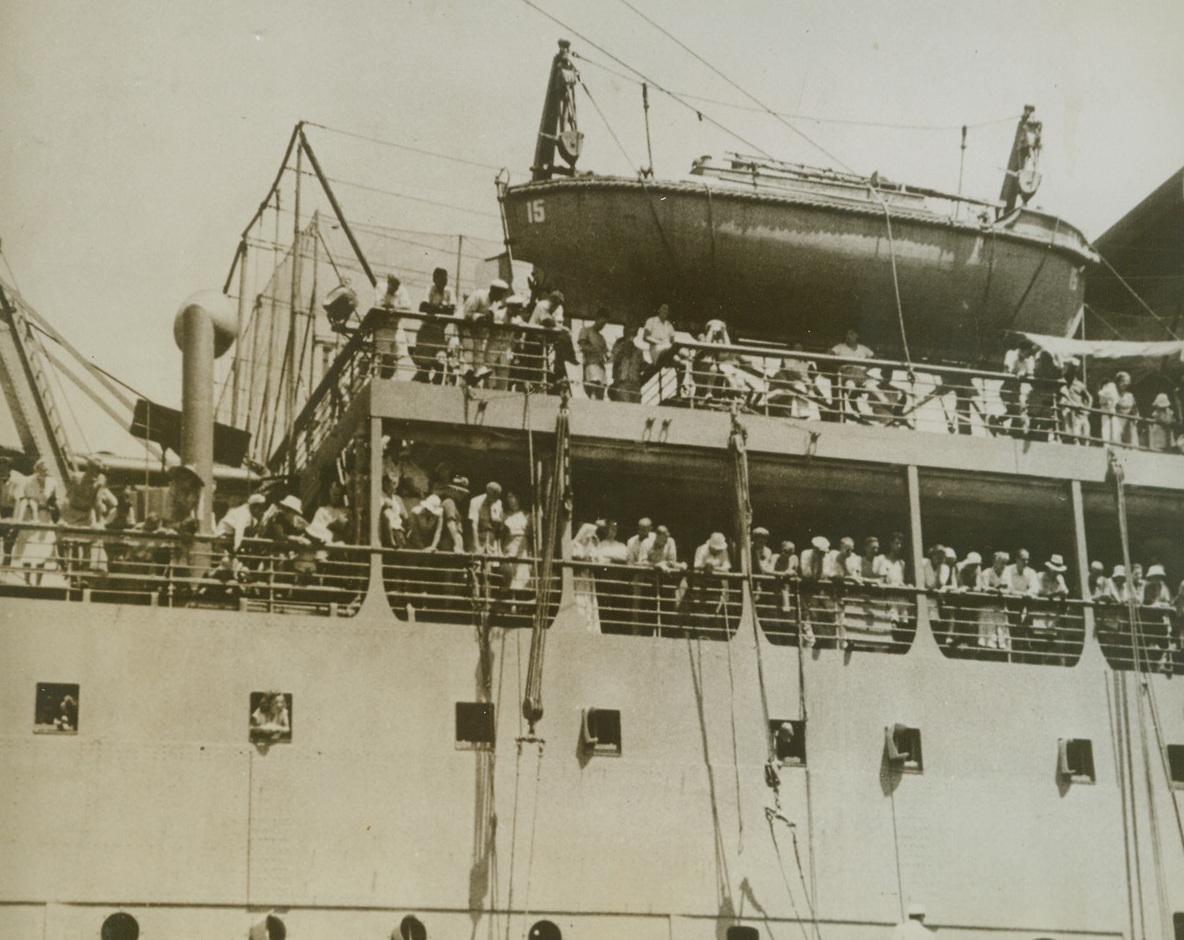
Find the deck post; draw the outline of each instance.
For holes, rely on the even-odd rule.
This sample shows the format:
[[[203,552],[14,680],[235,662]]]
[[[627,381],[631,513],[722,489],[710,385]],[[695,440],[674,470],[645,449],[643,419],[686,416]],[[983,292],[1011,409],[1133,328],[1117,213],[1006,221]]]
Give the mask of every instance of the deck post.
[[[922,578],[924,555],[919,476],[917,465],[909,464],[906,468],[907,494],[910,529],[910,558],[912,570],[911,584],[923,589]],[[928,598],[922,591],[917,594],[917,626],[918,640],[923,631],[929,637],[934,645],[929,617]]]
[[[1072,479],[1069,483],[1074,531],[1076,564],[1075,569],[1079,583],[1079,595],[1086,603],[1082,611],[1084,635],[1082,655],[1082,659],[1088,662],[1094,660],[1101,651],[1096,641],[1094,613],[1089,592],[1089,561],[1082,487],[1080,480]]]

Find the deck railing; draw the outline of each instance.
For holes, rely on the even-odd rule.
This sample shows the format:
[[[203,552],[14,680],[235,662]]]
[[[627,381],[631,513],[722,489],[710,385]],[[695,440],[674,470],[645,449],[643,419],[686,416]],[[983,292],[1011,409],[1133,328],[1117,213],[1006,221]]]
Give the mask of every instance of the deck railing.
[[[905,654],[914,643],[919,604],[923,604],[937,644],[947,658],[1070,667],[1079,661],[1086,641],[1085,610],[1092,608],[1097,642],[1111,668],[1184,675],[1184,614],[1167,605],[1137,607],[1134,628],[1125,605],[969,591],[926,592],[914,587],[760,574],[752,577],[753,610],[772,644]],[[5,522],[0,522],[0,597],[24,597],[64,601],[288,613],[321,616],[350,616],[358,612],[368,587],[372,550],[367,547],[248,539],[232,552],[230,538]],[[555,619],[561,602],[564,567],[571,571],[573,606],[592,633],[725,640],[739,627],[744,575],[557,560],[553,569],[547,623]],[[453,624],[531,627],[538,601],[538,560],[532,557],[387,549],[380,550],[386,595],[397,618]]]
[[[684,342],[675,344],[665,367],[651,376],[642,392],[642,402],[694,408],[731,409],[808,421],[825,421],[984,437],[1007,436],[1030,440],[1180,453],[1184,424],[1106,410],[1066,396],[1060,377],[1037,378],[987,370],[919,364],[910,369],[902,362],[879,359],[852,359],[769,346],[747,346]]]
[[[592,632],[626,635],[723,640],[735,633],[741,613],[741,575],[730,573],[709,573],[627,565],[566,562],[573,572],[574,604]]]
[[[6,551],[0,556],[0,596],[23,596],[84,602],[295,613],[325,616],[349,616],[357,612],[367,589],[370,561],[364,549],[342,545],[317,546],[313,543],[246,540],[233,552],[228,538],[69,527],[29,523],[0,525]]]
[[[480,621],[483,610],[488,612],[488,623],[495,626],[531,628],[538,599],[539,560],[525,556],[508,556],[457,552],[418,551],[407,549],[385,549],[382,554],[384,582],[389,603],[398,619],[472,625]],[[562,590],[561,574],[557,565],[552,576],[549,623],[557,613]]]
[[[756,575],[753,579],[753,599],[757,616],[766,635],[774,644],[894,653],[907,653],[915,636],[917,616],[916,588],[855,581],[807,580],[794,576]]]
[[[980,437],[1007,437],[1080,446],[1108,446],[1168,453],[1184,450],[1184,424],[1131,414],[1119,414],[1065,395],[1060,378],[1019,377],[1005,372],[921,363],[911,368],[896,360],[847,358],[772,345],[727,345],[682,341],[643,373],[645,381],[637,391],[607,389],[607,397],[620,401],[698,409],[732,410],[805,421],[831,422]],[[579,395],[604,398],[605,388],[584,389],[570,334],[566,330],[519,324],[500,325],[410,312],[372,310],[296,420],[297,464],[302,466],[329,433],[359,387],[369,378],[551,394],[566,386]],[[424,325],[430,323],[432,335],[424,340]],[[276,454],[286,453],[286,440]]]

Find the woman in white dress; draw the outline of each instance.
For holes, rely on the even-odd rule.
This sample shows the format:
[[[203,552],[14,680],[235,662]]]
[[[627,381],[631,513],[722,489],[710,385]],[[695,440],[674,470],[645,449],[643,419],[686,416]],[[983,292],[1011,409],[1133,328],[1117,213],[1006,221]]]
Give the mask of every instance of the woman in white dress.
[[[576,565],[574,572],[575,605],[584,616],[591,632],[600,632],[600,626],[594,574],[591,566],[598,561],[599,540],[597,536],[597,526],[593,523],[585,523],[579,529],[571,545],[571,557],[573,561],[585,563]]]
[[[507,560],[504,564],[507,589],[509,593],[512,612],[516,612],[517,605],[525,600],[531,591],[531,565],[529,561],[519,561],[514,559],[528,559],[530,554],[530,517],[523,511],[517,495],[510,491],[505,497],[506,515],[502,521],[503,529],[501,548],[503,555]]]
[[[33,586],[41,583],[41,571],[56,558],[56,530],[50,527],[57,523],[58,505],[66,498],[61,482],[49,475],[49,467],[45,460],[39,458],[34,467],[34,475],[28,478],[18,494],[19,498],[15,519],[19,523],[40,523],[46,528],[27,528],[19,531],[13,550],[13,567],[27,567],[38,571],[25,573],[26,582]]]

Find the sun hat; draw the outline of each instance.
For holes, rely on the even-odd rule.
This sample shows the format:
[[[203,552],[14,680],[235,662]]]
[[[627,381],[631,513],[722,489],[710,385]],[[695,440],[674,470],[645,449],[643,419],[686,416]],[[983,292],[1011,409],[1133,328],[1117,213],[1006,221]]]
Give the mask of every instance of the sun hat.
[[[1162,565],[1156,564],[1152,564],[1144,575],[1145,579],[1157,578],[1155,577],[1166,579],[1166,572]]]
[[[1044,566],[1050,570],[1057,573],[1064,573],[1067,569],[1063,557],[1058,554],[1053,554]]]
[[[763,537],[768,538],[770,534],[768,529],[761,526],[757,526],[752,531],[752,537]]]
[[[971,551],[961,563],[960,567],[965,567],[973,565],[982,565],[982,559],[981,554]]]
[[[725,551],[727,548],[727,541],[724,535],[720,532],[716,532],[711,534],[707,544],[710,549],[715,552]]]
[[[261,505],[267,502],[266,497],[260,493],[254,493],[249,495],[246,501],[247,505]]]
[[[816,550],[824,552],[829,551],[830,547],[829,540],[825,537],[820,535],[812,538],[811,544]]]
[[[449,485],[449,486],[454,489],[462,492],[466,494],[470,493],[470,486],[469,479],[462,475],[455,475]]]
[[[510,285],[505,280],[498,278],[492,280],[490,283],[490,288],[493,289],[510,290]]]
[[[1121,578],[1126,578],[1127,574],[1124,565],[1116,565],[1113,570],[1111,576],[1112,579]]]
[[[1089,570],[1093,573],[1104,573],[1105,569],[1104,565],[1100,560],[1091,562]]]
[[[290,494],[281,499],[278,505],[282,508],[291,510],[298,514],[302,514],[303,510],[302,501],[296,496]]]
[[[1171,407],[1170,399],[1166,393],[1159,393],[1152,403],[1152,408],[1167,408]]]
[[[432,513],[434,515],[441,515],[442,511],[442,503],[439,496],[435,494],[431,494],[419,503],[416,509]]]

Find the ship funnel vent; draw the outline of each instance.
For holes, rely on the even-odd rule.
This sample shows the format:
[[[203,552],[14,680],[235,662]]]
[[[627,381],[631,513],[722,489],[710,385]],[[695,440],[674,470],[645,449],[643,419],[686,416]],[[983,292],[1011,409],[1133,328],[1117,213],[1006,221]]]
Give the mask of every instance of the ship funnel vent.
[[[1058,774],[1065,782],[1093,783],[1096,781],[1096,776],[1092,748],[1092,741],[1088,739],[1060,739],[1058,745]]]

